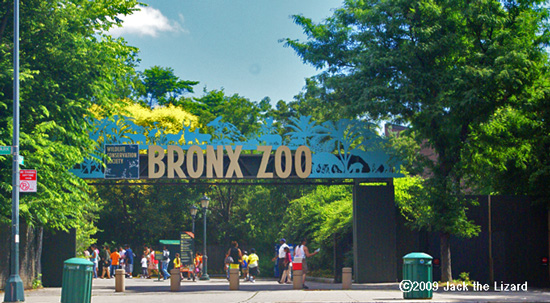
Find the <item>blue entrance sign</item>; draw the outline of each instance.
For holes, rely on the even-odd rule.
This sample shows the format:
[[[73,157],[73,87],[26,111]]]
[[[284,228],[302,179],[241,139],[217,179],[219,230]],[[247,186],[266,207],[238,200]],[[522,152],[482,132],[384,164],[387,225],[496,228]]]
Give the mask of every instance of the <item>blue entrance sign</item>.
[[[159,128],[149,129],[136,125],[131,118],[120,116],[112,120],[106,119],[95,121],[96,128],[90,137],[103,144],[132,145],[148,156],[142,155],[141,178],[285,178],[289,177],[310,178],[387,178],[402,177],[398,169],[399,163],[386,152],[387,140],[375,132],[377,125],[364,121],[343,119],[336,121],[317,123],[308,116],[293,118],[285,128],[288,132],[280,136],[272,118],[264,120],[257,134],[245,137],[235,126],[219,117],[207,125],[211,132],[207,134],[184,126],[182,130],[175,134]],[[113,174],[112,168],[106,175],[98,156],[75,167],[71,172],[82,178],[107,178],[107,174],[116,178],[121,174]],[[256,156],[251,167],[242,167],[244,160]]]

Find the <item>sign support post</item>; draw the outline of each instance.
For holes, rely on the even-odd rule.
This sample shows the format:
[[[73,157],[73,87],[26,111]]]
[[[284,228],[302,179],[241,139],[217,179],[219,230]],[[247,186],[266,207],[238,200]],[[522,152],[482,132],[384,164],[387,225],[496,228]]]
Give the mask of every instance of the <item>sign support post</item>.
[[[14,0],[14,34],[13,63],[14,67],[13,98],[13,136],[12,153],[13,157],[12,174],[12,225],[11,229],[12,233],[11,241],[10,266],[10,275],[6,283],[4,302],[24,302],[24,292],[23,283],[19,274],[19,129],[20,125],[19,118],[19,0]]]

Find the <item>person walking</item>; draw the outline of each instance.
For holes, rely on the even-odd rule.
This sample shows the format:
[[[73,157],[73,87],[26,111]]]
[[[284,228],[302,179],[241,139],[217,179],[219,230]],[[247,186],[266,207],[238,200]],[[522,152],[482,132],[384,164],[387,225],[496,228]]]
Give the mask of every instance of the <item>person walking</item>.
[[[141,278],[148,278],[148,261],[146,255],[147,254],[143,254],[141,260],[140,259],[141,267]]]
[[[306,275],[308,269],[306,260],[311,257],[319,253],[320,249],[317,249],[314,253],[310,253],[308,247],[306,246],[307,240],[306,238],[302,239],[301,244],[296,247],[294,251],[294,255],[295,259],[297,257],[302,258],[302,269],[303,273],[302,282],[302,286],[304,289],[308,289],[309,287],[305,285]]]
[[[242,253],[240,249],[239,250],[237,241],[232,241],[231,244],[232,247],[228,250],[227,255],[231,258],[230,260],[229,269],[235,269],[233,268],[239,269],[239,265],[241,264],[242,260]]]
[[[203,258],[201,253],[199,252],[197,252],[194,261],[194,278],[196,275],[196,279],[200,279],[201,275],[202,277],[203,263]]]
[[[131,279],[132,277],[133,279],[133,272],[134,258],[135,256],[132,250],[128,244],[126,244],[125,247],[126,251],[125,255],[126,271],[126,277]]]
[[[176,253],[173,262],[174,269],[178,269],[180,273],[180,281],[183,280],[183,276],[181,272],[181,270],[182,266],[180,257],[179,253]]]
[[[98,278],[98,268],[100,256],[99,258],[99,252],[96,245],[94,243],[91,247],[90,261],[93,262],[93,279]]]
[[[255,278],[259,273],[259,258],[254,247],[250,250],[251,254],[248,256],[249,268],[249,280],[251,283],[255,283]]]
[[[107,279],[111,279],[110,270],[111,260],[109,247],[106,245],[104,245],[103,249],[100,254],[102,267],[102,273],[101,278],[104,279],[106,274],[107,275]]]
[[[278,281],[279,285],[285,283],[281,281],[284,270],[284,260],[286,255],[285,254],[285,248],[290,246],[286,245],[286,241],[283,237],[280,241],[280,246],[278,252],[278,253],[272,260],[272,261],[276,261],[277,259],[278,277]]]
[[[163,249],[162,269],[162,273],[165,281],[167,279],[171,276],[168,272],[168,267],[170,260],[169,256],[170,254],[170,253],[166,246],[164,246]]]
[[[120,267],[120,256],[119,252],[116,249],[116,247],[110,255],[111,263],[111,277],[115,277],[116,269],[119,269]]]
[[[126,259],[126,252],[121,245],[120,247],[119,245],[119,249],[118,247],[120,257],[119,262],[119,269],[123,269],[125,273],[126,271],[125,263]]]
[[[147,254],[148,262],[148,266],[147,271],[148,269],[148,273],[147,277],[150,279],[157,270],[158,272],[158,262],[155,258],[155,254],[154,250],[150,249],[149,252],[148,256]]]
[[[283,262],[284,266],[284,269],[283,274],[281,280],[282,283],[290,284],[291,283],[290,266],[292,259],[289,247],[285,247],[285,258]]]
[[[227,253],[225,254],[224,263],[224,269],[226,273],[226,278],[229,282],[230,277],[229,274],[230,264],[231,264],[233,260],[229,255],[229,253]]]
[[[241,267],[243,272],[243,276],[244,282],[249,281],[249,275],[248,277],[249,271],[249,266],[248,268],[249,262],[248,257],[249,259],[248,253],[247,251],[243,251],[242,256],[242,263]]]

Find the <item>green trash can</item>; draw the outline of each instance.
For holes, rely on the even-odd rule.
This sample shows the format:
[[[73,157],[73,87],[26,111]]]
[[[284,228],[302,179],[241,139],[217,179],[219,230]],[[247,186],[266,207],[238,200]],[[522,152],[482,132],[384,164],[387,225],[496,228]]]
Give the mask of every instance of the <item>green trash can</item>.
[[[93,267],[94,263],[82,258],[72,258],[64,261],[64,264],[62,280],[61,303],[90,303],[91,301],[92,284],[93,274]]]
[[[404,299],[431,299],[433,295],[433,289],[434,287],[432,271],[432,262],[433,258],[429,254],[418,252],[414,252],[408,254],[403,257],[403,279],[400,284],[400,288],[403,292]]]

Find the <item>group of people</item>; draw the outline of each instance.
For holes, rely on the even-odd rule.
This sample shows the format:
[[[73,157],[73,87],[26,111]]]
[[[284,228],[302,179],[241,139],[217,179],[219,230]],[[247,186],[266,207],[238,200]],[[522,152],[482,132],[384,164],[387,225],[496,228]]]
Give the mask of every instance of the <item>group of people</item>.
[[[93,263],[93,276],[95,280],[97,278],[106,279],[114,278],[116,269],[124,269],[126,278],[133,278],[134,262],[136,255],[128,244],[111,250],[108,245],[104,245],[101,250],[93,243],[84,253],[85,258]],[[172,276],[169,274],[168,269],[170,262],[170,252],[166,246],[163,247],[161,265],[159,270],[159,261],[155,256],[155,251],[145,244],[140,260],[141,270],[140,278],[150,278],[156,274],[162,274],[164,281]],[[201,253],[197,253],[192,264],[188,264],[182,265],[179,254],[176,254],[173,263],[173,268],[180,268],[182,273],[181,278],[183,279],[183,272],[187,272],[188,279],[197,277],[200,278],[202,271],[202,265],[203,259]]]
[[[132,278],[135,254],[128,244],[112,250],[105,244],[101,252],[95,244],[89,247],[84,253],[85,257],[93,263],[93,278],[109,278],[114,277],[116,269],[124,269],[126,278]],[[319,253],[319,249],[311,253],[306,245],[308,240],[304,239],[294,249],[294,255],[283,237],[280,241],[278,253],[271,261],[276,261],[279,273],[278,284],[291,284],[292,263],[301,260],[303,276],[302,281],[302,288],[309,289],[305,283],[307,271],[307,259]],[[231,247],[227,252],[225,258],[225,266],[228,280],[229,278],[229,270],[233,268],[240,269],[243,275],[244,281],[254,282],[259,273],[259,258],[254,248],[251,249],[249,254],[238,247],[237,241],[232,241]],[[155,251],[145,245],[141,260],[141,278],[150,278],[156,273],[162,275],[165,281],[171,276],[168,270],[170,262],[170,252],[165,245],[162,254],[161,267],[159,271],[159,262],[155,257]],[[197,252],[192,264],[181,264],[180,256],[176,252],[172,267],[180,269],[180,279],[184,278],[183,273],[187,272],[187,278],[194,280],[201,277],[203,265],[203,256]]]
[[[227,252],[225,256],[225,266],[227,278],[229,281],[229,270],[233,268],[239,269],[243,274],[244,281],[250,281],[251,283],[255,283],[255,279],[259,273],[259,258],[254,247],[250,251],[250,256],[247,251],[242,251],[240,248],[239,250],[237,241],[232,241],[231,247]]]
[[[102,251],[94,244],[84,251],[84,257],[93,263],[93,278],[105,278],[109,279],[114,276],[117,269],[124,269],[126,277],[132,278],[133,267],[135,255],[129,245],[121,246],[111,251],[108,245],[104,245]]]
[[[279,273],[278,282],[280,284],[291,284],[291,271],[292,273],[291,265],[293,261],[301,260],[302,268],[302,288],[307,289],[309,288],[305,283],[307,271],[308,270],[307,263],[307,258],[311,257],[319,253],[319,249],[310,254],[308,247],[306,245],[307,243],[307,239],[302,239],[299,245],[294,248],[294,256],[291,255],[290,248],[286,242],[286,241],[283,237],[280,241],[280,246],[277,255],[271,261],[277,261],[277,265]]]
[[[202,276],[203,260],[202,254],[199,252],[197,252],[195,257],[193,260],[193,264],[182,264],[181,259],[179,253],[175,253],[175,258],[173,262],[173,267],[180,270],[180,280],[184,279],[183,275],[186,271],[187,275],[187,280],[191,280],[192,277],[194,282]],[[163,272],[164,274],[164,269]]]

